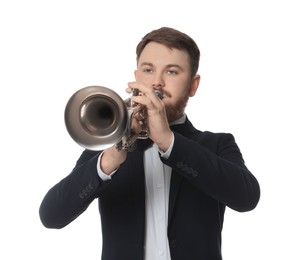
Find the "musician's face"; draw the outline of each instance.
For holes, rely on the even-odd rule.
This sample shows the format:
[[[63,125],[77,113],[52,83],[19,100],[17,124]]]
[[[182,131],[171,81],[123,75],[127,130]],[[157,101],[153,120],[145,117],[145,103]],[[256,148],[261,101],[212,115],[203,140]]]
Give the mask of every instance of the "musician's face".
[[[137,69],[135,72],[136,81],[161,89],[164,96],[163,101],[165,105],[168,119],[170,123],[182,116],[189,97],[194,96],[198,87],[200,79],[199,75],[197,75],[191,79],[191,73],[190,69],[189,56],[186,51],[175,49],[170,49],[163,45],[155,42],[151,42],[146,45],[139,58]]]

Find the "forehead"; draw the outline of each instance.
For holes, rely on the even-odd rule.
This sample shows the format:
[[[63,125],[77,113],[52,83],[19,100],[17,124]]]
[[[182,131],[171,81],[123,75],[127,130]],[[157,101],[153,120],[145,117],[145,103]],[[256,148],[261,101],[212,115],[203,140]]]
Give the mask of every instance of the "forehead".
[[[175,48],[171,49],[162,44],[154,42],[149,42],[145,47],[141,53],[140,58],[139,56],[138,64],[145,63],[145,62],[154,64],[155,65],[176,64],[182,66],[182,67],[189,66],[189,56],[187,52],[188,51],[175,49]]]

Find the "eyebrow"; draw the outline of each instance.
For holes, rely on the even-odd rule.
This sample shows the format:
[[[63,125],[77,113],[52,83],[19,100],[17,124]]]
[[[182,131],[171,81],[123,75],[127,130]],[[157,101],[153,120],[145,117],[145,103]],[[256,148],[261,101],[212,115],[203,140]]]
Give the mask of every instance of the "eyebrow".
[[[168,64],[164,67],[168,68],[175,67],[183,71],[183,69],[180,65],[176,64]],[[153,63],[148,62],[145,62],[141,63],[140,67],[145,66],[147,66],[154,67]]]

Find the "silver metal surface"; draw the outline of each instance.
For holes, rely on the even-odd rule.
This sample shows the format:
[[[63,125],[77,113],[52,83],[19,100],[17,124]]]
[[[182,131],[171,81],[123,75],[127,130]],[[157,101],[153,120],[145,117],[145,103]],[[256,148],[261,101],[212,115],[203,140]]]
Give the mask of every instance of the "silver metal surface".
[[[139,104],[135,103],[130,99],[123,101],[119,95],[111,89],[100,86],[89,86],[79,90],[72,95],[67,104],[65,110],[65,124],[68,132],[74,141],[83,147],[90,150],[103,150],[113,145],[119,150],[123,149],[129,151],[134,150],[136,139],[148,139],[148,130],[143,119],[139,121],[141,129],[140,133],[133,133],[132,129],[132,121],[136,112],[135,109]],[[160,89],[156,89],[155,92],[160,99],[164,98]],[[138,89],[132,89],[132,96],[139,95]],[[146,113],[145,107],[138,112],[142,115]]]
[[[75,142],[87,149],[94,150],[102,150],[119,142],[124,135],[128,124],[128,117],[127,108],[124,102],[117,93],[110,89],[100,86],[89,86],[79,90],[72,95],[67,104],[65,110],[65,124],[68,132]]]

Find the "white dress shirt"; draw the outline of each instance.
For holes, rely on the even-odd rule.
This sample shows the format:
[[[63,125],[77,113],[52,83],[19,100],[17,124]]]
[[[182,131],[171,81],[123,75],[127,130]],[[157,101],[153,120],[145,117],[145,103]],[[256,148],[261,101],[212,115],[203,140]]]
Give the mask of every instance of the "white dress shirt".
[[[146,200],[146,219],[145,252],[144,260],[153,260],[155,259],[170,260],[170,254],[167,234],[168,216],[169,192],[170,187],[171,169],[170,167],[162,163],[158,151],[159,151],[162,157],[168,157],[170,153],[173,143],[172,144],[167,152],[163,153],[160,152],[156,144],[153,144],[153,146],[145,151],[144,156],[144,166],[145,176],[146,192],[145,196]]]
[[[160,156],[166,159],[169,157],[174,143],[174,135],[172,142],[168,150],[165,152],[160,151],[155,143],[144,152],[145,188],[146,186],[145,195],[146,204],[145,239],[145,253],[144,260],[170,260],[169,244],[167,235],[168,215],[169,195],[171,172],[171,168],[160,161]],[[97,169],[98,173],[101,179],[109,181],[117,170],[108,175],[102,172],[99,164],[102,154],[98,158]],[[172,123],[171,125],[176,124],[184,123],[186,116],[184,116]]]

